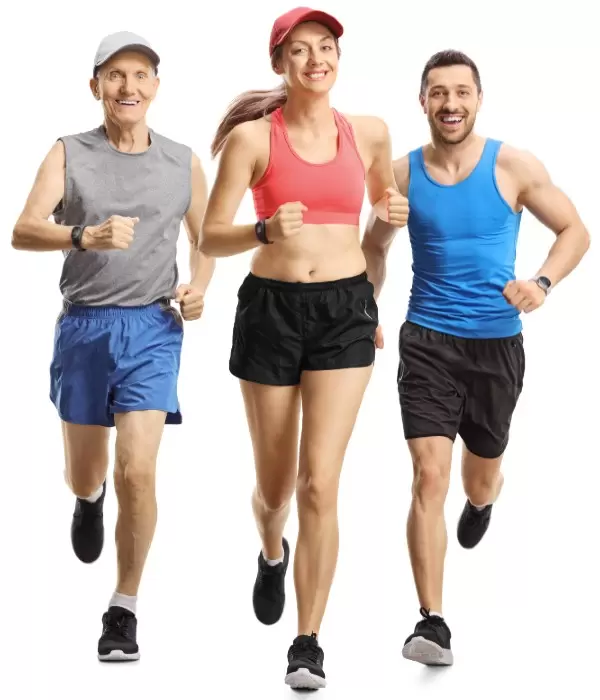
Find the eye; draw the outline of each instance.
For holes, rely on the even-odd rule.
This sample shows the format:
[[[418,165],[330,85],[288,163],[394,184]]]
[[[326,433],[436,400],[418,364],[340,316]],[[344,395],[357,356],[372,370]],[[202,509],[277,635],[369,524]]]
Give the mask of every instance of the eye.
[[[330,45],[326,45],[322,47],[322,50],[327,51],[333,50],[331,49],[334,48]]]

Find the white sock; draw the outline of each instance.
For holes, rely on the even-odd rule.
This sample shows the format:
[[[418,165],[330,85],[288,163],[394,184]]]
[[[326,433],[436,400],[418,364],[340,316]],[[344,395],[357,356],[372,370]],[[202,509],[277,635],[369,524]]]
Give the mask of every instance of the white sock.
[[[81,499],[94,504],[98,499],[102,496],[103,490],[103,483],[97,490],[88,497]]]
[[[469,499],[469,502],[473,508],[474,507],[476,510],[480,511],[485,509],[489,504],[479,505],[477,505],[473,504]]]
[[[440,613],[432,610],[428,612],[430,616],[435,616],[439,617],[443,619],[443,615]]]
[[[267,559],[263,551],[263,556],[265,559],[266,563],[270,566],[275,566],[281,563],[283,563],[284,559],[284,553],[282,553],[281,557],[277,559],[271,560],[272,559]]]
[[[130,596],[123,594],[119,593],[115,591],[113,594],[109,603],[109,607],[113,606],[117,606],[125,609],[131,611],[135,616],[136,612],[137,596]]]

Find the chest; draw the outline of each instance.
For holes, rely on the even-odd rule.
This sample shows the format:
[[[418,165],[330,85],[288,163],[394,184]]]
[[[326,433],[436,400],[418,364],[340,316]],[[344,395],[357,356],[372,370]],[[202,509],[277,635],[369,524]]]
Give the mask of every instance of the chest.
[[[104,220],[114,214],[136,217],[145,220],[167,220],[184,214],[190,199],[190,177],[186,169],[180,166],[156,163],[144,158],[126,158],[117,163],[110,157],[98,157],[91,160],[79,162],[67,169],[67,205],[85,212],[89,220]]]

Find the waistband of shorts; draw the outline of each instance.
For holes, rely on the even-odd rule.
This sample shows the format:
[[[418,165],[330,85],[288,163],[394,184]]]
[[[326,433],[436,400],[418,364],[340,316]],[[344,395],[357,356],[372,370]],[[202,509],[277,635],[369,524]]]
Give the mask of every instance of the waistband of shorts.
[[[243,282],[243,286],[250,286],[257,289],[262,288],[266,288],[290,293],[319,292],[343,288],[349,288],[363,284],[369,280],[366,271],[356,276],[329,281],[313,282],[291,282],[260,277],[253,274],[249,273]]]
[[[166,298],[161,298],[147,305],[135,306],[119,306],[105,305],[99,306],[77,305],[63,299],[63,313],[69,316],[93,318],[111,318],[131,316],[137,316],[152,315],[163,311],[171,306],[170,301]]]

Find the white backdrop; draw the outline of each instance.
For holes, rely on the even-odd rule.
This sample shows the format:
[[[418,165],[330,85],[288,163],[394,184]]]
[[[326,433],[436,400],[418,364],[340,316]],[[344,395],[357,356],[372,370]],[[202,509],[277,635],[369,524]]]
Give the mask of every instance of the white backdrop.
[[[48,397],[53,328],[60,304],[58,285],[62,254],[21,254],[10,249],[11,231],[42,158],[58,136],[96,127],[102,115],[87,86],[96,47],[103,34],[124,29],[144,34],[161,53],[161,89],[148,117],[152,128],[193,147],[203,161],[210,184],[215,172],[207,151],[225,104],[242,90],[278,84],[269,67],[267,44],[272,21],[292,4],[273,0],[211,4],[171,2],[139,4],[112,0],[95,6],[59,0],[50,4],[16,3],[2,20],[3,194],[0,214],[5,243],[0,261],[6,303],[2,321],[2,401],[3,467],[0,478],[0,535],[2,623],[0,638],[0,697],[15,700],[59,694],[65,700],[114,696],[198,698],[289,698],[293,692],[283,685],[287,649],[296,633],[295,601],[290,570],[287,612],[275,628],[263,628],[253,617],[251,597],[259,545],[249,504],[254,478],[251,451],[239,389],[227,366],[237,289],[248,268],[248,255],[219,261],[202,320],[187,326],[180,386],[184,425],[167,429],[159,464],[159,523],[138,602],[140,663],[115,667],[98,664],[95,651],[103,613],[115,583],[114,523],[117,508],[112,483],[106,501],[107,544],[101,560],[90,567],[79,563],[71,552],[69,534],[73,500],[64,484],[60,424]],[[542,309],[525,318],[526,378],[505,463],[506,484],[486,540],[472,553],[459,549],[454,532],[463,503],[457,450],[447,510],[449,537],[444,611],[453,633],[455,666],[438,673],[402,660],[400,650],[419,616],[405,542],[405,521],[410,499],[411,467],[402,434],[396,388],[397,338],[407,303],[411,261],[407,234],[400,234],[391,252],[380,311],[386,339],[348,453],[340,494],[341,550],[337,574],[321,634],[330,698],[452,698],[583,692],[595,681],[596,622],[599,461],[598,454],[597,284],[599,268],[594,236],[598,223],[596,184],[598,102],[592,62],[592,11],[576,0],[554,10],[546,3],[415,3],[375,0],[361,7],[338,0],[316,6],[337,13],[346,28],[339,80],[332,98],[338,110],[381,115],[391,128],[395,158],[428,140],[428,127],[417,101],[420,72],[429,55],[443,48],[463,49],[478,63],[486,92],[477,130],[535,152],[576,203],[593,236],[592,249],[575,275],[556,289]],[[517,273],[526,278],[538,270],[553,237],[526,214],[521,229]],[[180,255],[183,282],[187,280],[187,241],[182,231]],[[239,222],[254,221],[249,195],[239,212]],[[293,543],[297,532],[294,512],[286,532]]]

